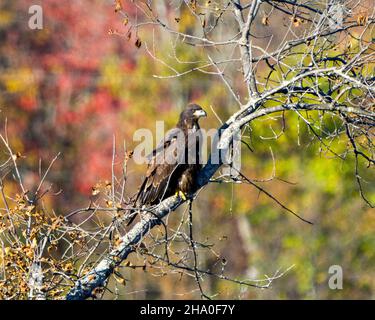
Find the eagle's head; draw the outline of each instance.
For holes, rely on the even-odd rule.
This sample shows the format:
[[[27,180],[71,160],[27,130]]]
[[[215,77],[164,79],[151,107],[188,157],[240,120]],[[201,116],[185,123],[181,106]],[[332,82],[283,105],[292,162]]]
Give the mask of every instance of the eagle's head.
[[[207,115],[207,114],[199,105],[195,104],[189,104],[182,112],[180,115],[180,121],[189,122],[197,122],[199,118],[208,116]]]

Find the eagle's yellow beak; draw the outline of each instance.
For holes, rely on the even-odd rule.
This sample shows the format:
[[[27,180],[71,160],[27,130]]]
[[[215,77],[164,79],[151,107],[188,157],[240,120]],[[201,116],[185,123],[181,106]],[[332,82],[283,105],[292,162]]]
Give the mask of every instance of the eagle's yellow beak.
[[[207,115],[207,113],[203,110],[197,110],[193,113],[194,117],[198,118],[202,117],[206,117]]]

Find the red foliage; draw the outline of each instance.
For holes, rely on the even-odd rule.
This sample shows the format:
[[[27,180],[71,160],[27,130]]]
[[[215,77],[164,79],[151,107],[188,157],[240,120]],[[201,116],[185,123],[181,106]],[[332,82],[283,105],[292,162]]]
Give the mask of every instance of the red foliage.
[[[31,96],[24,95],[19,98],[19,105],[23,110],[28,111],[33,111],[37,109],[37,103],[35,97]]]
[[[114,54],[129,58],[121,63],[121,69],[128,74],[134,71],[135,65],[133,56],[136,49],[121,38],[107,34],[109,29],[121,29],[123,26],[111,3],[101,1],[78,0],[64,4],[59,0],[47,0],[42,2],[44,30],[30,30],[27,26],[29,1],[23,0],[7,5],[12,12],[20,12],[26,18],[14,20],[13,24],[5,30],[5,40],[0,49],[0,56],[15,57],[9,60],[9,70],[25,66],[38,75],[35,83],[37,95],[18,93],[8,97],[6,104],[12,106],[13,118],[18,119],[20,114],[30,120],[22,122],[24,127],[20,128],[20,121],[14,125],[24,133],[24,141],[25,153],[36,151],[44,155],[43,149],[49,152],[52,148],[66,154],[75,153],[75,157],[65,157],[64,164],[68,176],[67,183],[72,183],[80,192],[87,192],[98,179],[108,177],[110,164],[112,133],[119,126],[118,119],[127,102],[114,96],[99,83],[100,69],[106,58]],[[77,155],[80,163],[73,162]]]

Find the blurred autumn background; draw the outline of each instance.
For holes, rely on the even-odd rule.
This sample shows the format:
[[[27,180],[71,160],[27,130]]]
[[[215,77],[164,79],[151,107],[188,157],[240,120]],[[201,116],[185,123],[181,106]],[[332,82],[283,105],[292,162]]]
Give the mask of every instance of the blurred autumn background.
[[[166,71],[148,55],[143,44],[146,37],[157,36],[160,48],[170,49],[170,41],[161,34],[130,34],[130,39],[116,34],[124,31],[124,22],[114,11],[113,1],[85,0],[69,1],[63,4],[58,0],[32,1],[0,1],[0,85],[1,127],[7,122],[7,131],[13,149],[22,155],[19,164],[27,188],[32,189],[39,183],[39,166],[46,168],[57,153],[62,152],[48,178],[57,194],[46,197],[46,204],[60,214],[88,205],[93,185],[111,178],[111,164],[114,135],[117,148],[116,169],[120,170],[124,155],[123,142],[130,151],[136,144],[132,139],[134,131],[140,128],[155,129],[155,120],[166,120],[166,128],[172,127],[185,104],[193,100],[202,105],[209,117],[201,122],[204,128],[217,128],[219,122],[213,111],[224,120],[236,107],[219,78],[192,73],[180,78],[158,79],[152,74],[162,74]],[[243,287],[213,278],[206,278],[205,282],[218,299],[272,299],[375,298],[375,214],[360,197],[355,179],[354,162],[341,160],[321,152],[319,143],[311,142],[305,126],[292,114],[288,119],[286,133],[276,140],[259,138],[273,135],[266,120],[254,122],[252,146],[255,152],[243,152],[242,170],[251,178],[266,179],[272,175],[274,160],[277,179],[261,184],[281,201],[307,219],[313,221],[314,225],[304,223],[284,211],[272,201],[250,186],[212,184],[203,190],[195,203],[194,218],[195,238],[214,244],[214,249],[226,262],[226,271],[235,278],[260,278],[295,265],[286,275],[274,281],[271,288],[265,290]],[[124,299],[143,298],[176,299],[196,297],[194,280],[172,273],[159,277],[137,269],[127,274],[128,283],[121,292]],[[29,30],[27,22],[29,17],[28,9],[31,4],[43,4],[44,28],[40,30]],[[328,286],[328,270],[331,265],[341,265],[344,275],[343,290],[330,290]],[[129,194],[135,191],[140,182],[144,167],[130,162],[128,182]],[[199,58],[200,51],[184,47],[179,53],[181,59]],[[189,20],[188,13],[181,12],[179,18],[180,28],[188,28]],[[366,185],[366,193],[369,200],[375,201],[374,183]],[[270,21],[268,27],[276,37],[281,37],[278,23]],[[202,265],[209,264],[211,257],[202,252],[199,256]]]

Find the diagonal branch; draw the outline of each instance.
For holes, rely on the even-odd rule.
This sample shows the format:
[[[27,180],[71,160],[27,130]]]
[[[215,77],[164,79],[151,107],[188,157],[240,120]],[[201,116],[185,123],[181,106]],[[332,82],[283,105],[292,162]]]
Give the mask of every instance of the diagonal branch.
[[[115,249],[108,253],[106,257],[101,260],[97,266],[86,275],[77,281],[65,298],[69,300],[79,300],[91,297],[94,289],[103,286],[116,267],[127,258],[129,254],[135,250],[135,246],[142,241],[143,237],[149,233],[152,228],[160,224],[162,219],[175,210],[185,201],[178,196],[173,196],[166,199],[157,206],[150,212],[144,214],[141,221],[136,224],[133,228],[120,239],[120,243]],[[375,123],[375,118],[374,114],[360,109],[342,106],[335,106],[328,104],[298,104],[288,105],[287,104],[269,108],[257,109],[255,105],[249,105],[233,115],[219,129],[214,140],[212,154],[216,151],[215,149],[229,150],[231,142],[236,131],[253,120],[264,116],[288,110],[293,111],[299,110],[314,111],[326,111],[340,113],[353,114],[364,117]],[[222,158],[216,159],[210,158],[207,163],[199,173],[197,191],[209,183],[211,178],[222,165]]]

